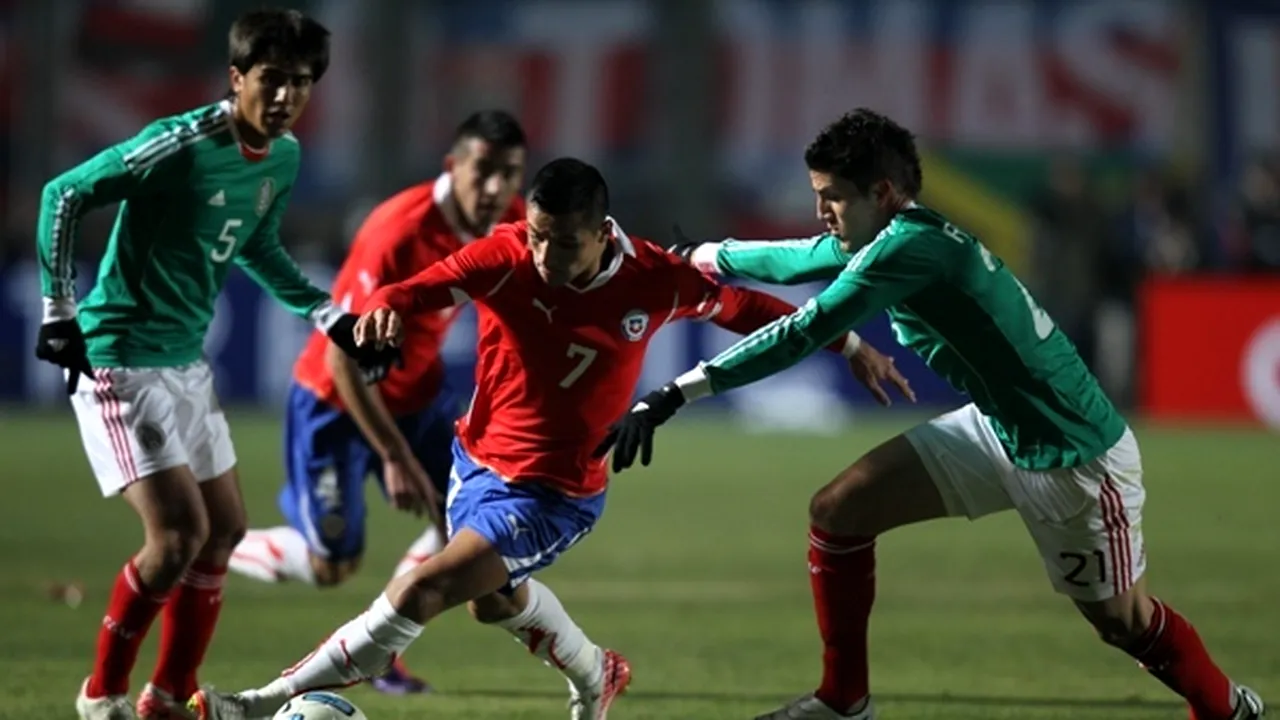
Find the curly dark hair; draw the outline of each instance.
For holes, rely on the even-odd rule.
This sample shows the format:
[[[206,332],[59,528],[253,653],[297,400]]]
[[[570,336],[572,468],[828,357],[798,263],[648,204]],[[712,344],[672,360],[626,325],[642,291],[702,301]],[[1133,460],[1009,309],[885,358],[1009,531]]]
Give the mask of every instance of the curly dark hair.
[[[834,175],[852,182],[860,192],[865,194],[873,184],[881,180],[889,180],[900,191],[913,199],[921,192],[923,182],[921,164],[913,134],[889,118],[866,108],[858,108],[844,115],[824,128],[805,150],[805,162],[810,170]]]

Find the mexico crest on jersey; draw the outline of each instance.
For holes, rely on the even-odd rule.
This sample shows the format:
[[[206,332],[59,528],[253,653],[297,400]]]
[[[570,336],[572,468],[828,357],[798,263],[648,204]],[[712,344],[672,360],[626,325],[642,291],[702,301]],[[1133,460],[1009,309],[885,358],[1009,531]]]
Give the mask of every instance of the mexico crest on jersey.
[[[271,205],[274,193],[274,180],[270,177],[263,177],[258,190],[255,209],[256,214],[261,217],[267,212]]]
[[[628,312],[624,317],[622,323],[622,329],[623,333],[628,340],[635,342],[642,340],[648,328],[649,322],[649,316],[643,311],[636,309]]]

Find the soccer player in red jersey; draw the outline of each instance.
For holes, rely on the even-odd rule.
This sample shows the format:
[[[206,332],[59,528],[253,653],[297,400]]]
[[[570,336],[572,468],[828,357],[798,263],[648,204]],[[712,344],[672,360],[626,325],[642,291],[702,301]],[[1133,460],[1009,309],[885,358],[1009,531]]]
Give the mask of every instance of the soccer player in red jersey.
[[[286,410],[285,463],[287,474],[278,503],[289,525],[249,531],[232,556],[231,570],[267,582],[293,580],[325,587],[340,584],[358,569],[365,544],[365,480],[373,474],[395,508],[441,519],[452,458],[453,424],[465,409],[466,396],[448,387],[440,350],[456,314],[453,308],[406,317],[410,325],[401,366],[375,387],[363,382],[355,365],[321,333],[314,333],[297,361]],[[443,175],[400,192],[376,207],[363,224],[332,288],[333,299],[344,308],[359,313],[375,289],[413,276],[485,234],[496,224],[524,218],[524,200],[517,194],[524,175],[527,139],[518,121],[505,111],[487,110],[472,114],[458,126]],[[438,521],[410,545],[395,574],[408,570],[443,548],[444,529]],[[398,694],[428,691],[429,687],[398,663],[372,682],[382,692]]]
[[[663,324],[682,318],[709,321],[743,334],[786,314],[792,306],[763,293],[721,285],[648,241],[630,238],[607,213],[608,189],[596,168],[571,158],[547,164],[531,183],[527,221],[505,225],[407,281],[382,288],[369,301],[357,327],[358,342],[397,345],[414,317],[471,301],[477,304],[480,331],[477,391],[468,414],[458,423],[448,500],[449,542],[439,554],[393,580],[366,612],[334,632],[316,651],[261,689],[229,694],[201,691],[190,702],[200,720],[234,720],[267,717],[287,699],[307,690],[345,686],[380,672],[421,634],[424,624],[449,609],[466,603],[477,620],[504,628],[569,680],[573,720],[604,720],[612,702],[629,684],[631,669],[622,655],[591,643],[548,587],[530,577],[590,533],[604,508],[607,482],[606,460],[592,457],[611,421],[630,406],[648,342]],[[847,354],[858,373],[905,384],[890,361],[851,333],[830,348]]]

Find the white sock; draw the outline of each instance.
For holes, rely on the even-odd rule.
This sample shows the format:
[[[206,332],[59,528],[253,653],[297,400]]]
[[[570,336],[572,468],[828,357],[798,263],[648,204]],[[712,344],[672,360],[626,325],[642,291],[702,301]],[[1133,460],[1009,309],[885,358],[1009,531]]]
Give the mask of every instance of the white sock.
[[[310,558],[310,551],[305,537],[292,527],[282,526],[263,530],[249,530],[242,541],[236,546],[229,563],[229,570],[264,582],[280,582],[286,580],[293,580],[315,585],[315,577]]]
[[[384,593],[363,613],[334,632],[314,651],[282,674],[280,678],[259,689],[241,694],[254,706],[250,709],[272,712],[291,697],[310,690],[346,686],[380,674],[389,666],[395,656],[401,654],[423,632],[423,626],[400,615]]]
[[[429,526],[409,547],[397,565],[393,573],[393,578],[398,577],[419,565],[438,553],[443,549],[444,545],[441,535],[434,526]]]
[[[594,694],[603,681],[603,651],[586,637],[584,633],[569,616],[555,594],[545,585],[534,579],[529,579],[527,583],[529,600],[525,609],[516,617],[496,623],[516,637],[530,652],[561,672],[583,694]]]

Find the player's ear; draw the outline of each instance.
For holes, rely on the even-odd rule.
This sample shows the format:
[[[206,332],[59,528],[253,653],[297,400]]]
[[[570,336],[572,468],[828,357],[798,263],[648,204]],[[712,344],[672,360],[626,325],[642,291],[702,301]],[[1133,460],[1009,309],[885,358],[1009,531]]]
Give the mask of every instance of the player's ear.
[[[888,208],[896,205],[897,191],[893,184],[888,178],[876,181],[871,188],[872,195],[878,207],[883,208]]]
[[[455,165],[455,160],[453,152],[451,151],[445,155],[443,159],[443,167],[446,172],[452,172]]]
[[[232,93],[238,96],[242,91],[244,83],[244,75],[239,69],[234,66],[229,66],[229,82]]]

